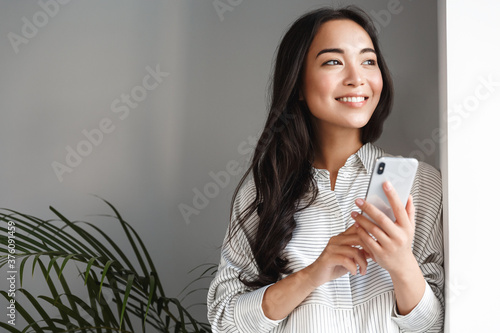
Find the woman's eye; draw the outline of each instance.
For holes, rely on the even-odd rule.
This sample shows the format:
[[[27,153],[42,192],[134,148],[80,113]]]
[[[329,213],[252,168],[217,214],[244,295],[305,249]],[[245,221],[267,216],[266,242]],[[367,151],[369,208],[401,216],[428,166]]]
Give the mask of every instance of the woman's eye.
[[[376,65],[376,61],[372,59],[370,59],[365,61],[364,60],[363,65]]]
[[[325,61],[324,65],[341,65],[342,63],[338,60],[330,60],[326,62]]]

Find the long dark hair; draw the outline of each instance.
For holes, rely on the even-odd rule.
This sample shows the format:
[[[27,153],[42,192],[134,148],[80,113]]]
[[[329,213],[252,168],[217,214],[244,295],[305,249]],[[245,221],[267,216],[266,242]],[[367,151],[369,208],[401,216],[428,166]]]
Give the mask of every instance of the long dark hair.
[[[376,31],[370,18],[358,7],[351,6],[341,9],[323,8],[307,13],[294,22],[284,36],[279,46],[274,66],[274,74],[271,88],[271,102],[268,117],[262,134],[259,139],[249,167],[237,186],[231,202],[233,208],[237,194],[250,172],[253,173],[256,195],[254,201],[236,217],[235,224],[231,223],[228,241],[230,243],[237,229],[243,226],[250,216],[256,211],[259,218],[258,226],[255,234],[249,241],[260,274],[253,280],[240,278],[248,287],[261,287],[277,281],[282,275],[292,273],[287,266],[288,260],[283,257],[283,251],[290,240],[296,225],[294,214],[312,204],[317,196],[318,190],[313,177],[312,161],[314,161],[313,130],[310,111],[305,103],[299,100],[299,93],[301,86],[305,59],[311,44],[321,25],[331,20],[344,19],[352,20],[361,26],[371,38],[377,57],[383,80],[383,87],[379,102],[370,120],[362,129],[361,139],[363,143],[376,141],[381,134],[384,121],[390,113],[393,99],[393,86],[389,72],[379,48]],[[306,204],[299,208],[298,204],[306,193],[311,193]],[[233,209],[231,209],[231,221],[233,221]]]

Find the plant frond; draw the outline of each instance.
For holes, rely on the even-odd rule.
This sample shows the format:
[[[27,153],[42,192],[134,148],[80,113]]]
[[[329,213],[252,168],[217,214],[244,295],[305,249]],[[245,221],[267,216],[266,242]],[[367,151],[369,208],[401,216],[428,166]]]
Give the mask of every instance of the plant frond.
[[[112,218],[124,232],[130,248],[137,260],[133,265],[128,257],[109,235],[94,224],[84,221],[72,221],[63,215],[60,211],[50,207],[56,218],[45,220],[12,210],[0,209],[0,242],[7,244],[7,230],[5,222],[13,221],[16,228],[16,258],[21,261],[19,267],[21,288],[17,290],[24,295],[23,305],[16,301],[16,313],[30,324],[21,330],[5,323],[0,323],[1,330],[14,333],[37,332],[86,332],[105,333],[134,331],[132,324],[132,317],[140,319],[142,331],[146,333],[146,327],[162,332],[210,332],[210,325],[197,321],[182,304],[184,299],[193,293],[206,290],[206,288],[192,288],[196,282],[212,277],[217,268],[216,264],[203,264],[196,267],[187,274],[202,270],[200,275],[190,282],[181,292],[182,300],[166,297],[153,260],[140,236],[111,203],[101,198],[112,211],[112,215],[98,215]],[[34,295],[23,287],[23,279],[26,269],[31,271],[32,279],[39,271],[49,290],[49,295]],[[76,267],[78,278],[71,282],[71,286],[79,280],[85,288],[82,296],[76,294],[68,283],[66,273]],[[8,263],[9,250],[2,247],[0,251],[0,268]],[[52,305],[59,315],[49,314],[47,304]],[[9,300],[8,294],[4,291],[0,291],[3,297]],[[30,306],[35,310],[30,314],[25,306]],[[204,305],[197,303],[190,306]],[[75,265],[68,265],[71,261]]]

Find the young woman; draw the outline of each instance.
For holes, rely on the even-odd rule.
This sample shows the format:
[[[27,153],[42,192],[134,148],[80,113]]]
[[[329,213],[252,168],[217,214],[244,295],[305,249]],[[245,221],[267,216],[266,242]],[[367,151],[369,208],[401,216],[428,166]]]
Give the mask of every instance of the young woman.
[[[375,160],[386,152],[372,144],[381,134],[383,123],[391,109],[393,97],[392,81],[378,45],[374,27],[366,14],[356,8],[350,7],[338,10],[325,8],[308,13],[295,22],[283,38],[276,57],[270,112],[263,132],[258,142],[250,167],[238,185],[232,200],[231,222],[224,243],[218,272],[211,284],[208,295],[208,317],[215,332],[441,332],[443,322],[443,285],[444,281],[441,216],[442,203],[440,173],[421,161],[408,203],[402,203],[387,182],[384,189],[397,219],[395,223],[373,206],[363,201]],[[360,215],[361,210],[370,216],[377,224]],[[247,183],[242,183],[251,171],[252,175]]]

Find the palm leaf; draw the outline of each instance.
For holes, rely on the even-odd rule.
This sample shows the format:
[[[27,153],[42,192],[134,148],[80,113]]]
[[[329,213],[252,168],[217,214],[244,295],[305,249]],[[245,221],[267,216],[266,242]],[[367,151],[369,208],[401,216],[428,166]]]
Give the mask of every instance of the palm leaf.
[[[102,199],[115,214],[108,216],[118,222],[125,235],[131,250],[138,262],[134,266],[122,250],[101,228],[89,222],[79,221],[72,222],[52,206],[50,210],[56,215],[57,220],[45,220],[15,211],[4,209],[5,214],[0,211],[0,222],[14,221],[16,228],[16,258],[23,258],[19,267],[21,286],[27,262],[31,259],[31,276],[37,275],[37,265],[51,294],[36,297],[26,289],[21,289],[25,299],[36,311],[32,314],[42,318],[37,321],[25,308],[20,301],[16,301],[16,311],[30,324],[21,331],[1,322],[0,326],[10,332],[98,332],[133,332],[132,317],[140,319],[143,332],[146,332],[146,324],[158,331],[168,332],[172,329],[177,332],[210,332],[209,324],[196,321],[177,298],[166,297],[154,263],[144,243],[138,234],[111,203]],[[78,275],[86,289],[84,295],[76,295],[70,287],[63,272],[72,266],[78,270]],[[213,267],[209,266],[201,275],[187,286],[181,293],[187,292],[184,298],[203,288],[188,291],[193,284],[204,279],[213,274]],[[0,268],[7,263],[8,250],[0,247]],[[7,244],[5,224],[0,223],[0,242]],[[60,316],[49,315],[47,308],[41,302],[53,305]],[[111,298],[102,297],[105,290]],[[8,299],[7,294],[2,292],[3,296]]]
[[[18,330],[13,326],[9,324],[2,322],[0,322],[0,327],[4,328],[5,329],[9,332],[16,333],[22,333],[22,332]]]
[[[59,274],[60,270],[57,264],[58,263],[54,263],[54,269],[59,277],[59,282],[62,287],[64,292],[56,295],[57,289],[52,292],[53,297],[58,300],[63,293],[66,295],[71,295],[71,291],[69,287],[63,274]],[[79,315],[79,311],[76,303],[72,298],[67,298],[70,306],[73,312],[79,316],[75,317],[80,327],[84,327],[85,320]],[[54,284],[50,276],[48,276],[45,266],[41,260],[39,260],[39,265],[41,269],[43,274],[49,277],[45,280],[49,283],[50,281],[53,286]],[[62,311],[61,308],[56,306],[60,310],[61,316],[67,315],[67,311]],[[84,328],[81,332],[87,332]]]
[[[103,199],[101,199],[109,205],[116,215],[116,216],[120,223],[125,233],[130,244],[131,245],[136,256],[142,269],[144,275],[147,276],[149,272],[148,271],[142,259],[141,255],[133,238],[129,231],[129,227],[131,229],[128,225],[122,218],[117,209],[107,201]]]
[[[17,312],[29,323],[34,323],[32,324],[34,328],[40,330],[40,328],[34,319],[19,302],[16,301],[15,306],[16,312]],[[10,298],[5,291],[0,291],[0,292],[8,301]],[[18,289],[18,291],[22,292],[24,290],[22,289]]]
[[[128,280],[124,295],[122,308],[120,318],[120,328],[121,328],[125,312],[128,298],[130,293],[130,291],[134,282],[134,280],[135,276],[132,274],[130,274],[128,278]]]
[[[101,282],[99,288],[98,298],[100,298],[103,283],[109,268],[115,261],[116,260],[109,260],[107,261],[102,273]]]
[[[56,327],[54,323],[50,320],[50,317],[44,309],[34,297],[25,289],[20,289],[20,293],[21,291],[26,298],[30,301],[33,306],[38,312],[42,317],[45,322],[48,326],[49,328],[55,331]]]

